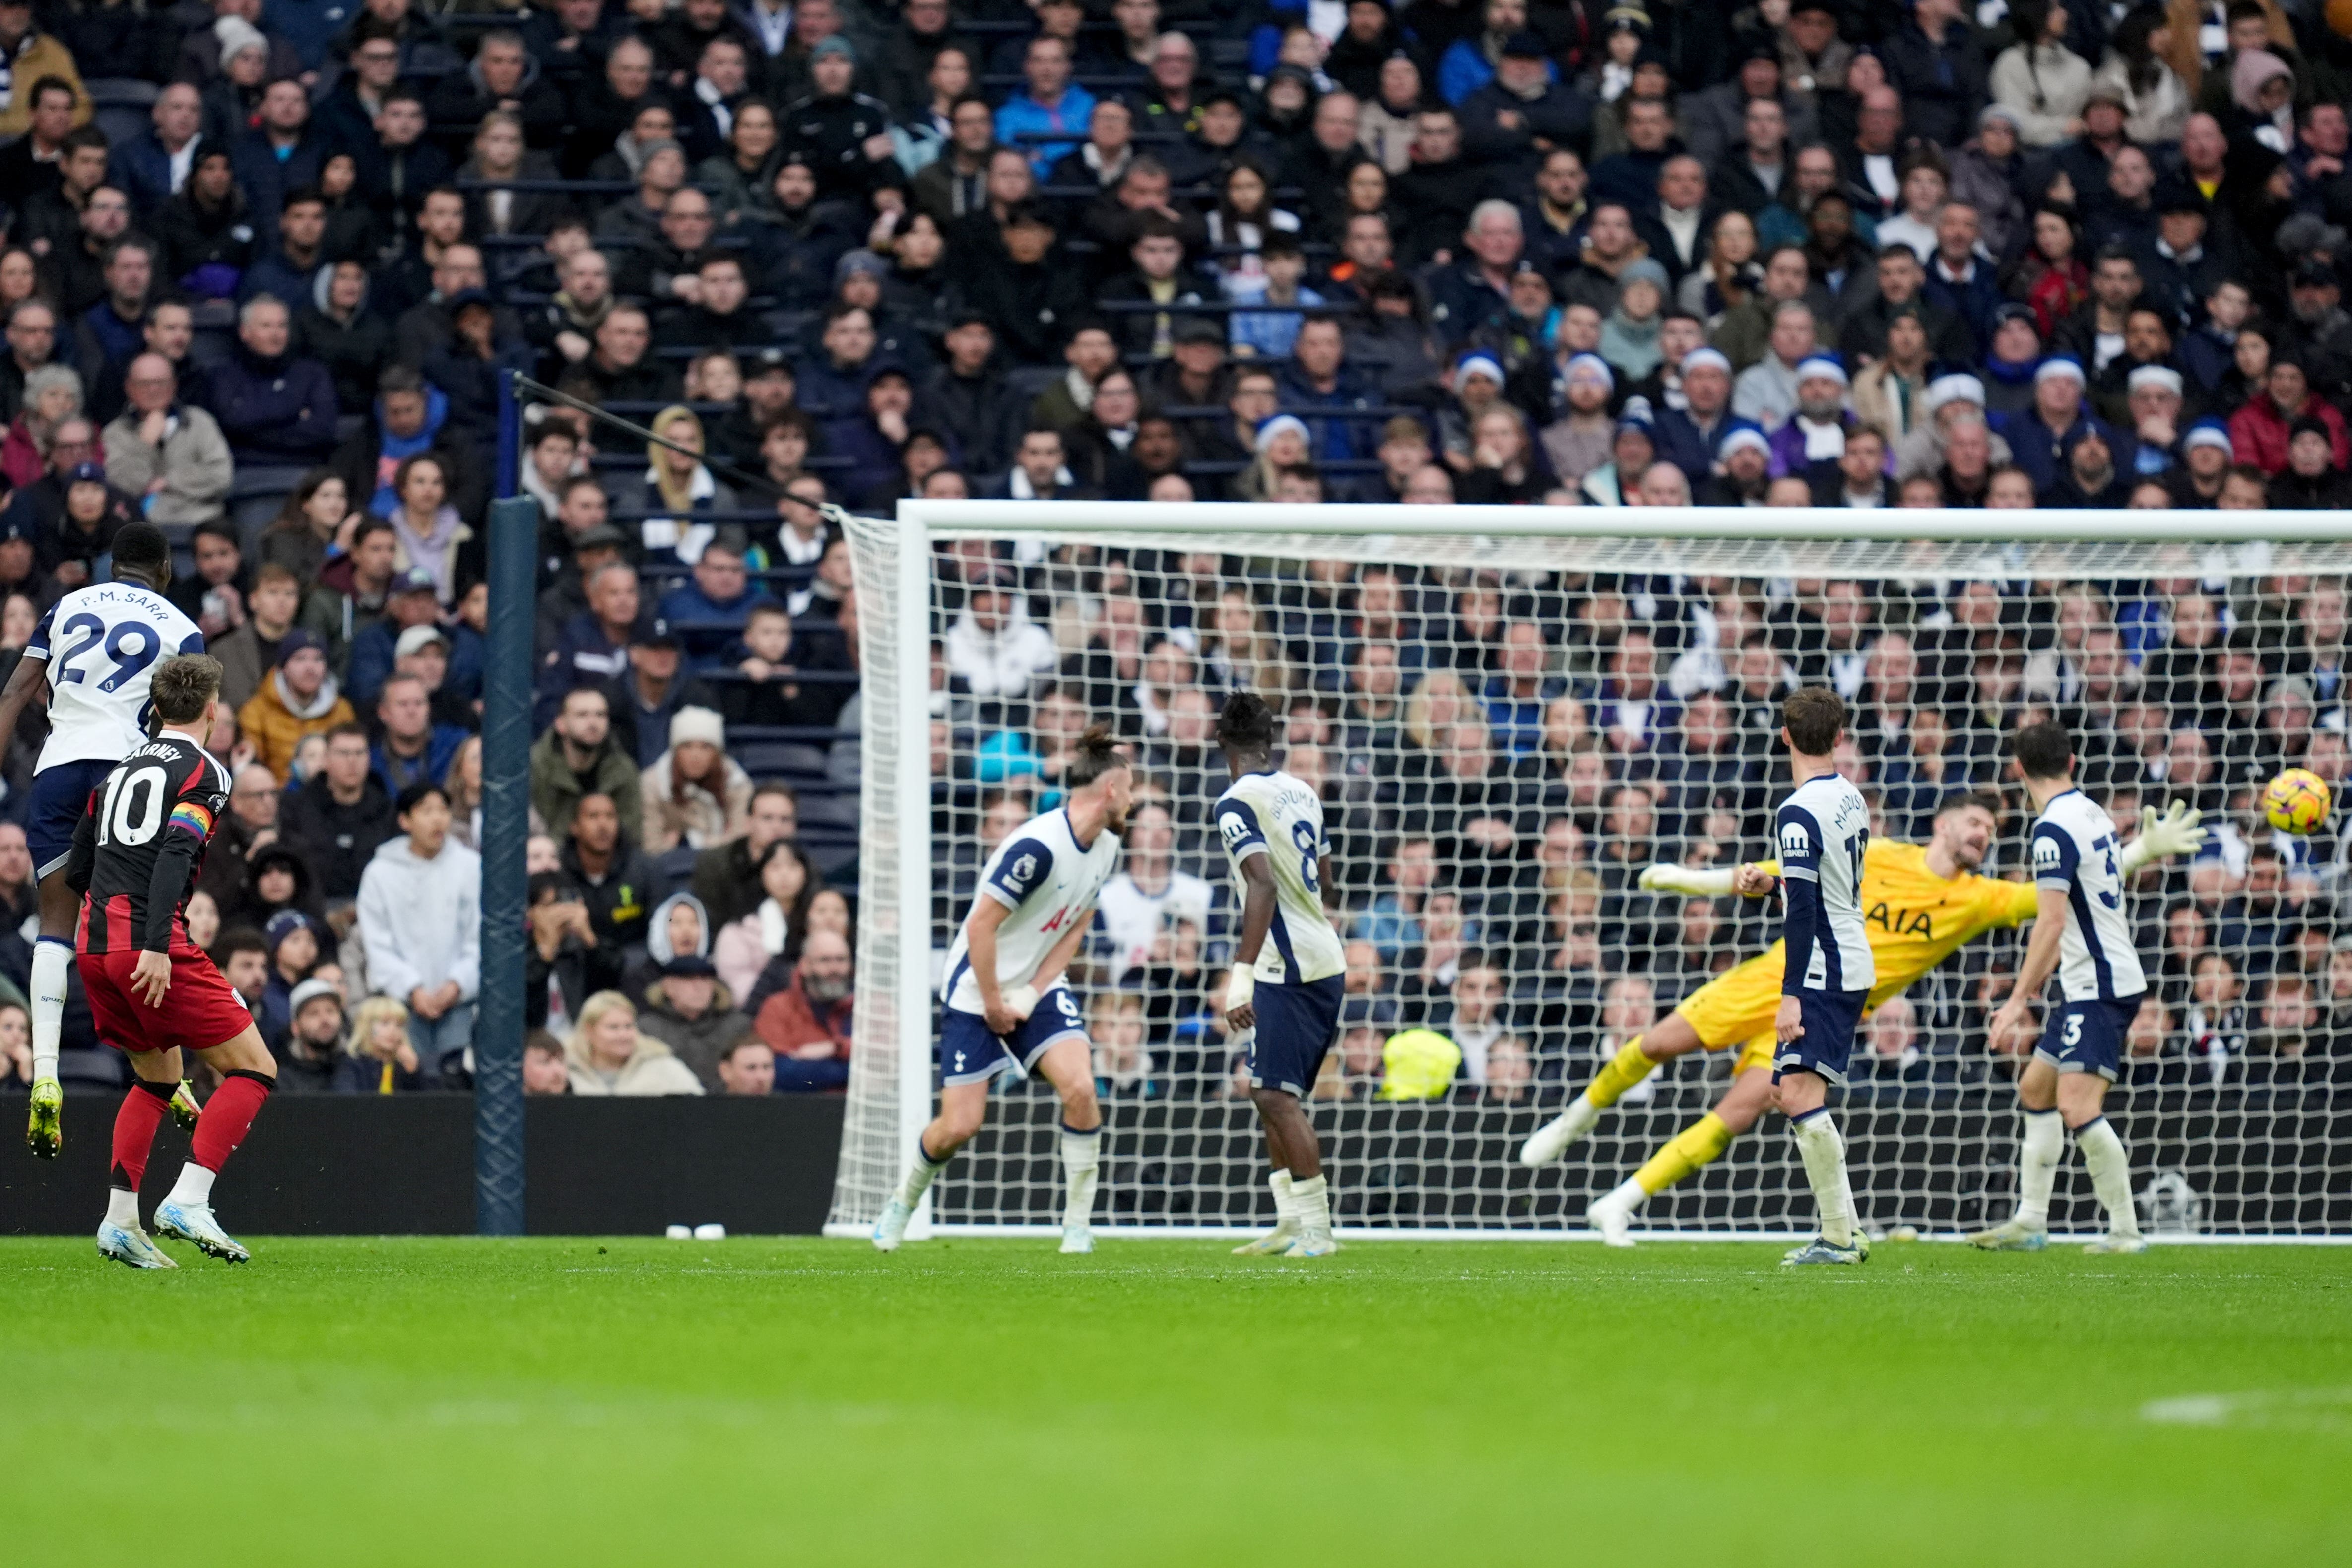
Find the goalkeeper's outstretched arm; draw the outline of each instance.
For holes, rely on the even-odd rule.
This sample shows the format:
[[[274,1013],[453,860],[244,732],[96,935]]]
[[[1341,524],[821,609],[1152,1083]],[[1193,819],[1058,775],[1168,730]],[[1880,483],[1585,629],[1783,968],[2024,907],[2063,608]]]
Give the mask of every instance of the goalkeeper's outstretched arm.
[[[1777,862],[1768,861],[1725,868],[1698,868],[1666,863],[1654,863],[1644,869],[1637,883],[1643,890],[1681,894],[1693,897],[1717,897],[1736,892],[1749,898],[1765,896],[1777,878]]]

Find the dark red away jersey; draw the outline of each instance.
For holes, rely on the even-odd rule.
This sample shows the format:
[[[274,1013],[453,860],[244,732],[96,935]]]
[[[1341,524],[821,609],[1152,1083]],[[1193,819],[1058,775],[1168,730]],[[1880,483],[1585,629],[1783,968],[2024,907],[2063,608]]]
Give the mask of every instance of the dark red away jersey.
[[[77,832],[68,873],[70,884],[86,892],[83,951],[99,954],[127,946],[160,952],[168,951],[220,815],[226,810],[231,784],[228,770],[211,753],[184,735],[167,732],[131,752],[94,792]]]

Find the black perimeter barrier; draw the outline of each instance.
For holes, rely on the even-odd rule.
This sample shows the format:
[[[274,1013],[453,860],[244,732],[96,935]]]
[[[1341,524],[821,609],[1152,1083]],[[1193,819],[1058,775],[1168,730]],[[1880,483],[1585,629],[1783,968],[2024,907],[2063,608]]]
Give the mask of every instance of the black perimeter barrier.
[[[1335,1217],[1343,1226],[1474,1229],[1581,1229],[1586,1208],[1713,1102],[1717,1086],[1664,1083],[1647,1104],[1620,1107],[1559,1166],[1528,1171],[1516,1160],[1521,1141],[1559,1111],[1557,1103],[1505,1107],[1457,1102],[1309,1103],[1332,1184]],[[2352,1232],[2352,1094],[2318,1088],[2237,1089],[2145,1089],[2116,1093],[2108,1110],[2131,1153],[2135,1194],[2167,1171],[2183,1173],[2203,1234]],[[1867,1225],[1911,1224],[1931,1233],[1976,1228],[2010,1217],[2014,1203],[2018,1113],[2007,1087],[1856,1086],[1832,1099]],[[1103,1104],[1110,1136],[1104,1149],[1097,1225],[1269,1225],[1274,1216],[1255,1112],[1246,1103],[1137,1100],[1111,1098]],[[1015,1091],[992,1109],[990,1124],[933,1187],[936,1219],[943,1223],[1060,1223],[1056,1099],[1036,1089]],[[1781,1119],[1769,1117],[1696,1178],[1652,1199],[1639,1216],[1641,1226],[1726,1230],[1811,1230],[1815,1211]],[[2070,1148],[2051,1211],[2053,1230],[2103,1229],[2095,1201]]]
[[[777,1095],[771,1097],[526,1099],[527,1233],[543,1235],[660,1235],[668,1224],[720,1223],[736,1234],[816,1234],[832,1198],[845,1100],[839,1096]],[[474,1097],[462,1094],[422,1093],[398,1096],[274,1096],[220,1179],[219,1202],[226,1220],[241,1235],[457,1235],[476,1232]],[[12,1120],[0,1145],[0,1234],[93,1234],[104,1209],[114,1096],[68,1095],[65,1149],[56,1162],[37,1161],[13,1131],[24,1099],[0,1096],[0,1112]],[[142,1201],[148,1208],[168,1193],[187,1153],[187,1136],[166,1120],[144,1177]]]

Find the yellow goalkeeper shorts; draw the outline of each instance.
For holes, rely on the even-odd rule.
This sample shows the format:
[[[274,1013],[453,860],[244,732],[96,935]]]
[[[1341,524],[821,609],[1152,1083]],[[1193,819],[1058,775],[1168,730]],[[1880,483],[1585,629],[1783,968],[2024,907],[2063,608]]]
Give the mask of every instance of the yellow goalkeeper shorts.
[[[1772,1066],[1776,1056],[1776,1018],[1781,997],[1783,966],[1778,948],[1746,961],[1694,993],[1675,1009],[1687,1021],[1709,1052],[1740,1047],[1734,1074]]]
[[[1783,968],[1780,952],[1774,951],[1752,957],[1699,988],[1675,1009],[1696,1032],[1706,1049],[1713,1052],[1748,1041],[1759,1034],[1771,1035],[1781,996]]]

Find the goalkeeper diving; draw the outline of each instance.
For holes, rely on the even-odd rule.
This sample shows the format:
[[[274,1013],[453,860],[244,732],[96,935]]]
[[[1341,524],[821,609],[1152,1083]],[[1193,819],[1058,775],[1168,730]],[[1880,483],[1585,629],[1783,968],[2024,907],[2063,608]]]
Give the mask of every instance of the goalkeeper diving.
[[[1658,1026],[1635,1037],[1589,1082],[1560,1116],[1536,1131],[1520,1150],[1522,1164],[1549,1164],[1595,1128],[1605,1111],[1661,1063],[1696,1050],[1739,1049],[1732,1084],[1708,1112],[1676,1134],[1629,1179],[1592,1205],[1588,1218],[1612,1247],[1629,1247],[1633,1218],[1644,1202],[1717,1159],[1773,1104],[1774,1023],[1782,985],[1783,947],[1778,942],[1688,995]],[[1925,846],[1874,837],[1866,848],[1859,896],[1877,977],[1867,1000],[1870,1009],[1902,993],[1958,948],[1991,930],[2020,926],[2036,916],[2040,897],[2034,883],[2007,881],[1978,875],[1997,829],[1996,807],[1983,795],[1958,792],[1940,804]],[[1653,864],[1639,879],[1644,890],[1696,896],[1764,896],[1777,884],[1778,866],[1769,860],[1721,870]],[[2126,878],[2154,859],[2193,852],[2207,837],[2194,807],[2175,800],[2165,814],[2145,807],[2139,835],[2120,852],[2120,868]]]

